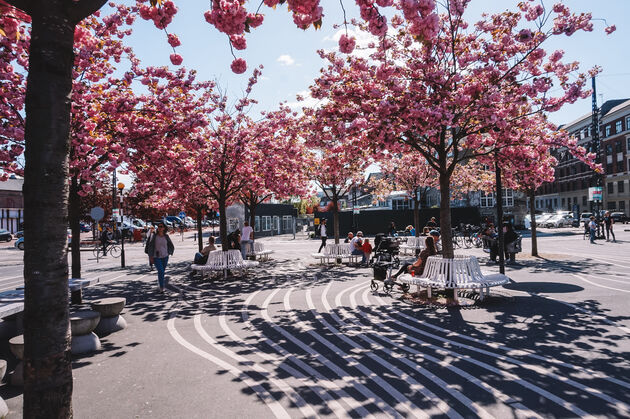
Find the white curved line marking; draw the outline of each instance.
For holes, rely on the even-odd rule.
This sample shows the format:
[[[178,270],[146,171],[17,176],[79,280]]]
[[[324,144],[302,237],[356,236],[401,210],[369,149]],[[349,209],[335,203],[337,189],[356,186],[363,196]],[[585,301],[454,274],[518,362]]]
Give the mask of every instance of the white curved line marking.
[[[295,405],[297,406],[304,417],[313,418],[318,416],[311,406],[307,404],[299,394],[292,389],[292,387],[282,380],[274,378],[268,371],[257,364],[246,358],[231,351],[220,344],[207,334],[201,323],[199,314],[194,316],[194,322],[195,328],[202,338],[213,347],[239,363],[249,364],[252,369],[260,374],[273,384],[290,398]],[[243,340],[236,337],[236,343]],[[224,316],[224,311],[221,310],[220,316]]]
[[[171,314],[167,324],[167,327],[172,337],[181,345],[190,351],[224,369],[243,382],[254,391],[263,402],[269,407],[276,418],[290,419],[291,417],[281,405],[260,385],[254,382],[247,374],[226,362],[204,351],[185,340],[176,330],[174,322],[176,316],[177,310]]]
[[[508,356],[501,355],[432,334],[422,330],[403,322],[396,323],[404,328],[451,345],[467,349],[471,351],[483,354],[534,371],[539,374],[544,375],[583,391],[608,402],[612,404],[617,408],[626,412],[630,412],[630,408],[627,404],[616,399],[604,393],[597,389],[584,385],[569,378],[554,373],[543,367],[523,362]],[[490,365],[474,359],[467,355],[459,355],[449,350],[448,354],[462,359],[504,376],[512,381],[516,382],[580,416],[592,417],[579,408],[555,395],[508,372],[504,372]],[[425,342],[413,337],[407,337],[411,340],[420,344],[422,346],[439,348],[434,345]],[[417,320],[403,313],[396,314],[412,322],[417,323]],[[359,312],[369,316],[366,312],[357,307]]]
[[[354,386],[366,399],[371,401],[382,410],[394,417],[401,417],[401,415],[393,409],[379,397],[359,381],[353,379],[351,375],[315,350],[282,328],[274,324],[274,328],[286,338],[314,357],[341,379],[348,385]],[[261,310],[261,314],[269,323],[273,323],[266,309],[273,296],[280,290],[276,288],[268,297],[263,304],[264,310]],[[297,322],[300,322],[288,307],[289,318]],[[292,288],[286,291],[288,295],[295,289]],[[306,330],[310,335],[315,337],[313,332]]]
[[[612,290],[626,293],[630,293],[630,290],[626,290],[612,287],[610,287],[593,282],[586,279],[581,276],[576,274],[572,274],[572,276],[573,276],[596,287],[608,289]]]

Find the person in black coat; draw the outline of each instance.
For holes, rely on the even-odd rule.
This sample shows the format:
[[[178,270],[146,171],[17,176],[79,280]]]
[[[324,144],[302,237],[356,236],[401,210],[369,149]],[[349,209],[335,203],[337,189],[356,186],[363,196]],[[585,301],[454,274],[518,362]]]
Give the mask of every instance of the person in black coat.
[[[516,252],[515,252],[513,247],[515,243],[518,239],[518,234],[515,232],[511,223],[504,223],[503,227],[504,235],[504,241],[505,259],[510,263],[515,263],[515,256]]]

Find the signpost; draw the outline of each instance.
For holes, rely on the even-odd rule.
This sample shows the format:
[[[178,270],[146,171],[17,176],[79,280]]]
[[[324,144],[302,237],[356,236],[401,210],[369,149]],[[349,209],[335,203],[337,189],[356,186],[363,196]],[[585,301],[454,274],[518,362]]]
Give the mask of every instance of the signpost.
[[[597,202],[601,203],[602,202],[603,192],[603,187],[599,186],[595,186],[597,187],[590,187],[588,190],[589,201]]]

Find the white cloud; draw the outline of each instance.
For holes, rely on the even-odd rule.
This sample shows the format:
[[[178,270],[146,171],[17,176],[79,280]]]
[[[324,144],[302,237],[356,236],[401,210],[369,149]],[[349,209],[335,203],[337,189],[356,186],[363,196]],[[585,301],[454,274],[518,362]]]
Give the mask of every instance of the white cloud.
[[[295,60],[289,55],[288,54],[284,54],[284,55],[279,56],[276,61],[280,63],[281,65],[286,66],[291,66],[295,64]]]
[[[298,92],[296,96],[300,96],[304,99],[300,101],[297,100],[285,103],[289,108],[295,111],[301,111],[305,107],[316,107],[321,104],[326,103],[324,102],[328,100],[322,100],[313,98],[310,94],[310,90],[306,90]]]

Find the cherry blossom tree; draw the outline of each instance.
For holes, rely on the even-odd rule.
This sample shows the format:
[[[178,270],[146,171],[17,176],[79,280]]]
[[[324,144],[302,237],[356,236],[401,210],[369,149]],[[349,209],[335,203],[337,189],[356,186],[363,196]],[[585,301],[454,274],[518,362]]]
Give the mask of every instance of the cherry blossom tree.
[[[366,136],[374,149],[386,148],[393,154],[404,145],[418,151],[438,173],[441,197],[440,222],[443,233],[443,253],[448,257],[453,256],[450,210],[451,181],[456,167],[467,161],[493,155],[500,150],[512,149],[517,153],[518,137],[511,134],[515,127],[525,130],[529,128],[531,115],[558,110],[562,106],[589,94],[585,89],[587,74],[577,73],[578,63],[562,63],[562,50],[548,54],[542,47],[549,38],[592,30],[591,14],[572,14],[566,6],[558,3],[548,10],[531,2],[520,2],[519,10],[484,16],[475,25],[468,25],[463,16],[469,1],[453,0],[443,3],[436,36],[425,38],[416,34],[412,24],[401,17],[392,17],[392,24],[398,31],[380,39],[369,59],[353,56],[343,59],[334,53],[322,54],[330,63],[311,89],[312,97],[333,102],[338,113],[343,113],[346,121],[366,120]],[[555,79],[561,89],[559,95],[551,93]]]
[[[257,122],[255,130],[258,134],[254,139],[249,150],[251,167],[250,173],[251,177],[247,179],[240,193],[240,200],[248,210],[250,219],[250,225],[254,228],[255,220],[255,214],[257,205],[272,197],[279,199],[305,195],[308,181],[307,176],[307,156],[303,143],[300,138],[299,125],[295,114],[287,106],[281,106],[279,110],[265,113],[262,120]]]

